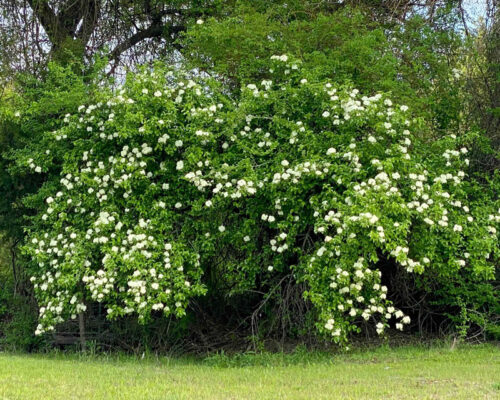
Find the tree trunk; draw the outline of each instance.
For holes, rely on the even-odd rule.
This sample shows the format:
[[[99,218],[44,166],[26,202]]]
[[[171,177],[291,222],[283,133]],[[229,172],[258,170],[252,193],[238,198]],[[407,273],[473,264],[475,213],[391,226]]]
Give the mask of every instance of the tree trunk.
[[[82,312],[80,312],[78,316],[79,322],[79,329],[80,341],[81,349],[84,353],[86,350],[86,343],[85,330],[84,313]]]
[[[14,286],[13,290],[15,295],[17,294],[18,280],[17,266],[16,259],[16,246],[17,245],[13,244],[10,246],[11,260],[12,272],[13,276]]]

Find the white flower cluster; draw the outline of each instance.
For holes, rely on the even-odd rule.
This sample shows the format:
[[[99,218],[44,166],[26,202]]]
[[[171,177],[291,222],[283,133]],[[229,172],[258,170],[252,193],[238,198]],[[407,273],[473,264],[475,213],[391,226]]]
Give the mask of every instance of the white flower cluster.
[[[105,296],[109,295],[114,289],[114,283],[116,279],[116,272],[114,271],[108,272],[101,269],[94,274],[89,276],[85,275],[82,279],[82,282],[86,284],[90,291],[93,299],[99,302],[103,300]]]

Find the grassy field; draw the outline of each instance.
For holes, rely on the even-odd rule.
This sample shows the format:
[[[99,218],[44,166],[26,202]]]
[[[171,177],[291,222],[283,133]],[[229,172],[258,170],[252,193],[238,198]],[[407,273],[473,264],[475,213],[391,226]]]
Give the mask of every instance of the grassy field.
[[[97,399],[326,399],[500,399],[500,348],[491,344],[478,346],[465,346],[451,350],[447,347],[403,347],[391,349],[386,347],[335,355],[320,353],[241,355],[230,357],[218,355],[205,359],[179,359],[163,358],[142,360],[129,357],[94,357],[74,355],[17,355],[0,353],[0,400]]]

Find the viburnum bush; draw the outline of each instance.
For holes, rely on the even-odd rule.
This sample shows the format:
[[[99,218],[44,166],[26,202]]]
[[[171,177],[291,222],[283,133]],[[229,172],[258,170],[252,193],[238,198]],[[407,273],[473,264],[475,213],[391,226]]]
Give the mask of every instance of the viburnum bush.
[[[250,288],[260,281],[290,273],[308,286],[305,295],[316,308],[318,330],[341,344],[365,321],[371,321],[380,335],[390,324],[401,330],[411,319],[393,305],[377,265],[380,258],[392,259],[397,267],[418,275],[430,271],[446,278],[465,268],[484,280],[493,279],[499,256],[497,231],[500,220],[499,203],[481,197],[468,175],[467,135],[448,135],[432,142],[422,139],[425,122],[415,118],[405,105],[396,105],[384,94],[365,96],[355,89],[316,80],[300,67],[300,62],[282,54],[269,60],[269,79],[245,86],[237,100],[216,82],[160,66],[134,74],[116,91],[103,87],[95,104],[82,105],[76,114],[66,116],[64,128],[45,134],[47,148],[18,162],[42,175],[51,169],[55,157],[63,158],[60,181],[48,183],[30,201],[43,209],[34,219],[25,248],[35,262],[32,279],[40,308],[38,334],[55,329],[55,325],[85,310],[89,300],[103,303],[110,319],[134,313],[143,321],[154,313],[183,316],[190,299],[207,291],[203,279],[216,255],[222,258],[222,270],[237,287]]]

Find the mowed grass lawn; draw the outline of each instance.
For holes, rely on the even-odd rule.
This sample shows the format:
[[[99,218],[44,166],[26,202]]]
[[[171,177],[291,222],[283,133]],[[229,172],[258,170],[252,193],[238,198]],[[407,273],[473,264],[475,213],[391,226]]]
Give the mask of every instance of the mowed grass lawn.
[[[0,400],[89,399],[500,399],[500,348],[491,344],[477,346],[464,346],[451,350],[447,347],[402,347],[391,349],[387,347],[336,355],[322,353],[243,355],[234,357],[216,356],[204,360],[163,358],[142,360],[129,357],[93,357],[74,355],[17,355],[0,353]]]

